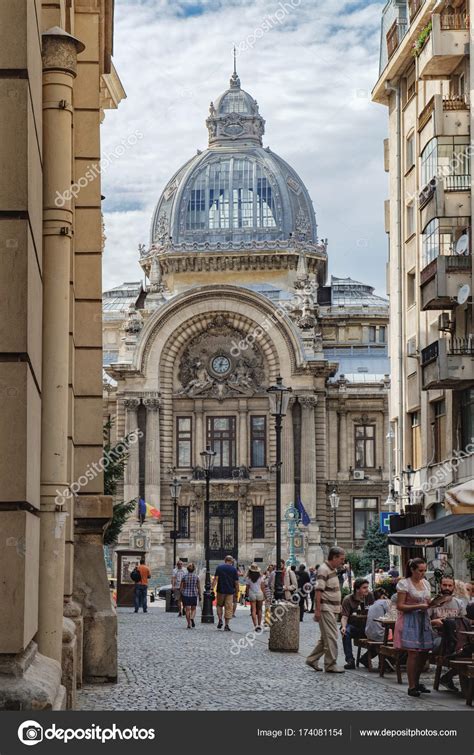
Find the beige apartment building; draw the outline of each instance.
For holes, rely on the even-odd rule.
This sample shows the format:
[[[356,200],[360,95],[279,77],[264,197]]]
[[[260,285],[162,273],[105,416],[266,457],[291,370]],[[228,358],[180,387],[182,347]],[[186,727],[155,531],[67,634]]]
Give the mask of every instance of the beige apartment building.
[[[394,437],[395,486],[398,508],[422,512],[427,520],[443,517],[445,492],[458,483],[474,484],[474,365],[472,243],[472,91],[473,87],[471,9],[467,0],[389,0],[383,11],[381,43],[380,76],[373,92],[373,101],[387,106],[389,135],[384,146],[386,171],[389,175],[389,198],[385,205],[385,222],[389,240],[387,283],[390,296],[390,347],[391,369],[390,415]],[[472,542],[455,537],[448,540],[448,560],[455,565],[457,576],[468,578],[466,551],[472,550]]]
[[[122,532],[118,548],[145,548],[155,582],[168,582],[173,560],[174,503],[169,486],[175,474],[182,484],[177,509],[177,555],[203,564],[206,506],[201,454],[208,444],[217,452],[210,487],[210,557],[213,562],[230,553],[242,563],[275,561],[276,536],[275,477],[275,431],[267,391],[280,374],[293,393],[283,425],[282,506],[282,550],[285,557],[290,553],[285,516],[289,506],[300,498],[312,522],[299,530],[297,559],[308,564],[320,563],[335,538],[349,549],[362,548],[368,523],[386,509],[389,469],[386,435],[388,430],[387,300],[375,295],[372,287],[349,279],[327,278],[328,241],[319,237],[313,204],[303,181],[290,165],[263,144],[265,122],[253,97],[242,88],[235,70],[228,89],[211,103],[206,123],[210,144],[182,165],[182,156],[176,155],[177,170],[163,189],[154,214],[150,242],[140,247],[139,263],[146,278],[146,286],[131,281],[106,292],[103,300],[104,364],[106,372],[105,411],[118,438],[138,428],[142,437],[131,449],[121,499],[142,499],[161,510],[161,522],[148,517],[142,527],[133,513]],[[339,497],[335,531],[329,496],[335,488]]]
[[[102,456],[102,416],[101,258],[103,243],[100,171],[100,124],[106,108],[116,107],[124,94],[111,60],[113,37],[113,0],[1,0],[0,5],[0,412],[1,431],[0,476],[0,709],[61,709],[74,706],[76,689],[84,681],[114,680],[117,676],[116,617],[111,602],[103,556],[103,531],[112,513],[112,499],[103,495],[103,474],[97,464]]]

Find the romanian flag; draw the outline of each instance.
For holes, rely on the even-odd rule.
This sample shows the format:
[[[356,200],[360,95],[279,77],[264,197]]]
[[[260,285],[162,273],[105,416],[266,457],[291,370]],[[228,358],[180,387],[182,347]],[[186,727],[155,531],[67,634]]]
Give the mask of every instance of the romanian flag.
[[[150,516],[160,520],[161,514],[160,510],[153,506],[147,503],[142,499],[140,499],[139,504],[139,509],[140,513],[146,516]]]

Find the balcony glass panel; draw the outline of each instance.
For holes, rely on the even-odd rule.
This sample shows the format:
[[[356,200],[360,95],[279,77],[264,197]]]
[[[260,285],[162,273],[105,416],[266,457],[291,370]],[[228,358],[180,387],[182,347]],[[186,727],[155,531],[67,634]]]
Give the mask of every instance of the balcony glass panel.
[[[458,137],[435,137],[428,143],[421,154],[421,182],[424,187],[433,179],[442,180],[446,191],[452,190],[456,191],[469,190],[471,185],[470,171],[469,136],[460,136]]]
[[[452,255],[466,256],[470,254],[470,241],[469,218],[436,218],[428,223],[423,232],[422,237],[422,252],[421,267],[422,269],[428,265],[436,258],[441,255],[445,256]]]

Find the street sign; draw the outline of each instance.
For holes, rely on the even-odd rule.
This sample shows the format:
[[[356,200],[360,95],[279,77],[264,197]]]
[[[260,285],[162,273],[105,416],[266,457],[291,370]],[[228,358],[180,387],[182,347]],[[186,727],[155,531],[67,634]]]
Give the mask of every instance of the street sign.
[[[390,519],[393,514],[392,512],[380,512],[380,533],[385,534],[390,534]]]

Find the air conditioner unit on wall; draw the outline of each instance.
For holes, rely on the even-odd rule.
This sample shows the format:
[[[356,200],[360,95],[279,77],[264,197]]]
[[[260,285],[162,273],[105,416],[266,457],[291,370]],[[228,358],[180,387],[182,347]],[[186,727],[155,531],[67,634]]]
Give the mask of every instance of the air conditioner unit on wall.
[[[356,480],[363,480],[365,479],[365,475],[364,470],[358,469],[354,469],[353,472],[353,479]]]

